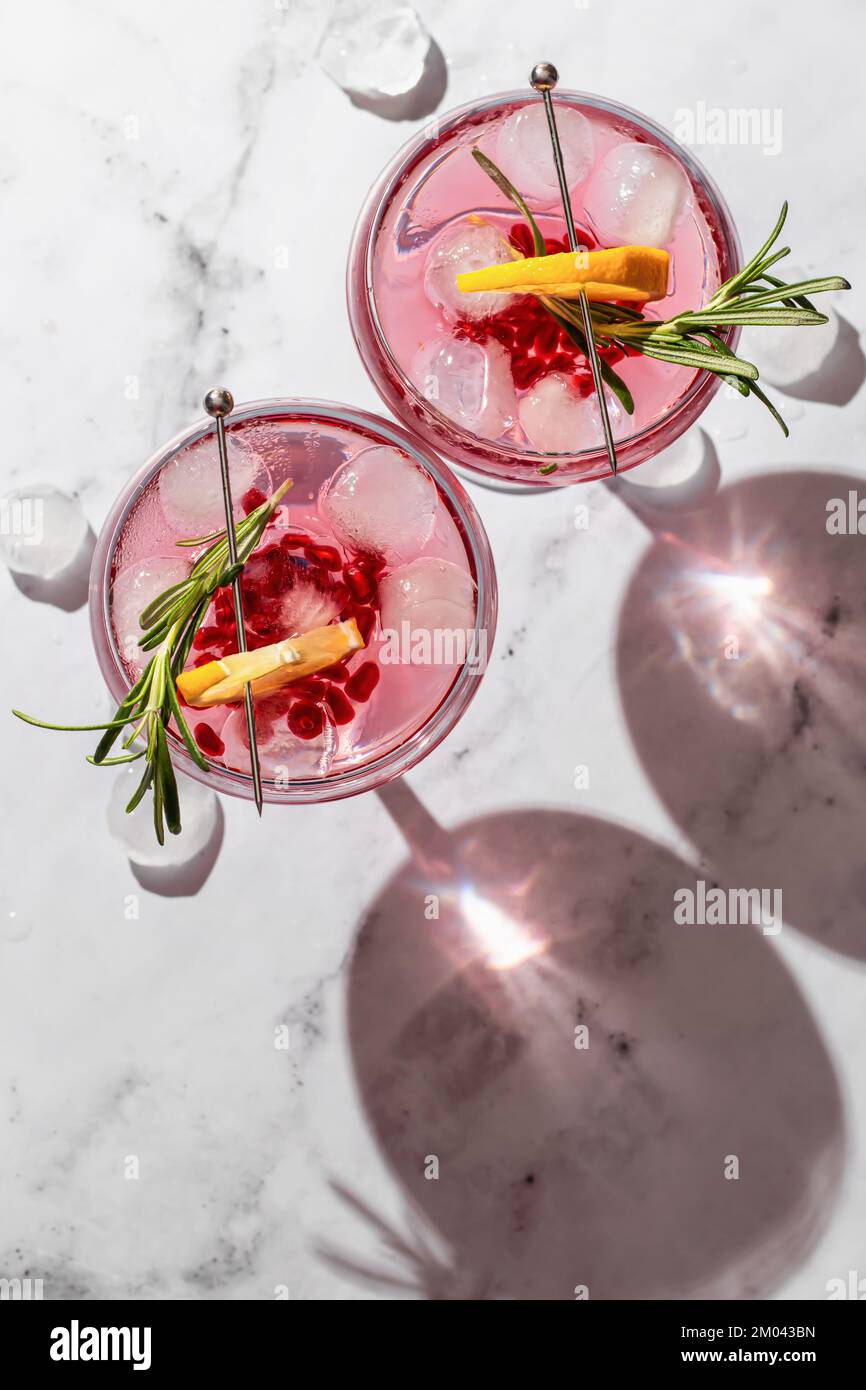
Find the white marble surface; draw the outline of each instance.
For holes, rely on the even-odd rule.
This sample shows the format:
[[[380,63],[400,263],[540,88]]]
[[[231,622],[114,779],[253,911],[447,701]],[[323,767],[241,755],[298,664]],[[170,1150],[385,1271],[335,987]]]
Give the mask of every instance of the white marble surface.
[[[51,736],[0,720],[5,796],[0,964],[3,1146],[0,1274],[42,1276],[47,1297],[271,1298],[281,1285],[295,1299],[540,1297],[689,1295],[826,1297],[827,1280],[866,1273],[864,805],[863,538],[825,546],[814,513],[836,472],[862,476],[866,392],[844,405],[786,398],[793,431],[787,444],[757,404],[717,398],[705,417],[727,486],[772,473],[735,514],[721,501],[699,520],[641,518],[639,494],[598,485],[520,499],[474,488],[497,557],[503,606],[493,667],[463,724],[408,780],[419,802],[390,801],[403,829],[425,810],[449,830],[479,820],[472,833],[422,837],[435,862],[409,870],[402,833],[377,797],[256,817],[247,804],[225,803],[221,852],[197,895],[171,897],[141,885],[106,831],[107,778],[84,763],[87,736]],[[349,336],[342,277],[353,218],[373,178],[413,127],[354,107],[311,58],[330,6],[309,0],[67,5],[54,0],[7,14],[2,97],[4,443],[0,487],[47,481],[77,491],[95,530],[123,482],[157,444],[197,414],[203,389],[225,377],[239,398],[308,394],[378,408]],[[672,128],[680,107],[781,108],[784,149],[772,158],[753,145],[698,150],[726,194],[747,248],[761,240],[784,196],[791,200],[790,237],[807,268],[849,274],[847,372],[865,319],[864,174],[853,149],[863,117],[864,8],[853,0],[766,6],[642,0],[543,4],[418,0],[449,65],[444,108],[522,81],[533,60],[554,56],[568,84],[622,99]],[[738,535],[768,548],[776,571],[774,652],[744,674],[745,725],[720,701],[700,643],[707,636],[659,530],[741,560]],[[86,719],[106,713],[85,614],[31,601],[3,575],[3,704]],[[734,882],[765,870],[789,892],[793,920],[775,937],[736,928],[676,936],[666,918],[672,887],[715,872]],[[509,904],[537,953],[509,970],[492,970],[468,930],[490,899]],[[424,922],[419,893],[429,878],[445,895],[442,921]],[[595,1048],[574,1051],[572,1029],[588,1020]],[[721,1177],[728,1153],[742,1159],[738,1184]],[[821,628],[841,604],[836,647]],[[428,1154],[440,1157],[439,1182],[423,1180]],[[590,529],[574,529],[576,504],[590,507]],[[589,766],[589,788],[574,790],[575,765]],[[289,1051],[273,1046],[279,1025],[289,1026]],[[787,470],[820,475],[788,488]]]

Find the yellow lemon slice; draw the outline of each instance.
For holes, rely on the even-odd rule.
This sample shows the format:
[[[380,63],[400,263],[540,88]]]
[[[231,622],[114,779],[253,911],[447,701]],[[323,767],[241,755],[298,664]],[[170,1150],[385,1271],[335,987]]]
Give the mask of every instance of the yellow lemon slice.
[[[355,619],[313,629],[302,635],[244,653],[238,652],[181,673],[177,680],[177,687],[187,704],[198,709],[243,699],[245,685],[249,682],[254,699],[271,694],[291,682],[308,676],[333,664],[352,651],[363,648],[365,644]]]
[[[542,257],[518,258],[510,262],[459,274],[457,278],[458,290],[467,293],[496,291],[540,294],[575,299],[583,289],[590,300],[643,301],[661,299],[667,294],[669,253],[657,248],[641,246],[625,246],[610,249],[586,252],[564,252]]]

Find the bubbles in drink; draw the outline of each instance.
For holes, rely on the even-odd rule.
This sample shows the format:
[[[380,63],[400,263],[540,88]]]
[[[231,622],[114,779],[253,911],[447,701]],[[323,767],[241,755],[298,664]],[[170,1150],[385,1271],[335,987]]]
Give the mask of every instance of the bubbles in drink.
[[[738,349],[739,355],[757,364],[761,380],[782,388],[795,386],[820,372],[835,348],[839,338],[840,322],[835,310],[823,298],[817,307],[828,316],[828,324],[821,326],[766,326],[746,328]],[[783,272],[787,281],[794,282],[807,278],[806,272],[791,271],[785,266]]]
[[[517,296],[495,292],[463,293],[457,287],[457,274],[479,270],[490,265],[507,263],[513,259],[512,249],[500,232],[486,222],[465,220],[445,228],[434,241],[428,252],[424,272],[424,290],[428,299],[442,311],[445,317],[453,321],[460,319],[476,321],[505,308]]]
[[[496,162],[525,198],[543,208],[560,203],[560,193],[545,109],[540,100],[522,107],[503,122],[496,144]],[[580,112],[556,103],[556,121],[569,189],[574,190],[583,184],[592,166],[594,155],[594,139],[590,122]]]
[[[216,825],[217,807],[215,792],[178,772],[177,777],[182,819],[182,833],[176,836],[166,833],[164,846],[160,846],[154,834],[152,801],[147,796],[130,815],[125,809],[139,782],[143,764],[140,760],[121,771],[115,779],[110,795],[107,817],[109,831],[131,861],[143,867],[179,868],[193,859],[210,843]]]
[[[331,768],[337,746],[337,735],[334,727],[317,703],[302,701],[288,688],[285,692],[257,701],[254,708],[258,749],[263,776],[268,779],[287,783],[293,780],[326,776]],[[250,765],[249,742],[244,706],[233,708],[220,732],[225,749],[223,760],[228,767],[247,773]],[[300,732],[294,732],[289,723],[289,718]]]
[[[488,439],[496,439],[513,427],[517,413],[517,404],[509,354],[494,339],[483,344],[442,334],[420,351],[412,363],[412,378],[428,402],[461,427]]]
[[[211,434],[177,454],[162,470],[159,476],[159,495],[167,521],[185,537],[192,538],[225,528],[225,515],[217,441],[215,435]],[[227,433],[227,444],[234,516],[238,519],[244,515],[243,498],[249,489],[255,487],[266,496],[271,492],[270,480],[261,458],[230,429]]]
[[[576,453],[597,448],[605,443],[599,403],[595,393],[582,396],[564,374],[555,372],[542,377],[521,399],[519,405],[520,424],[531,446],[541,453]],[[614,439],[625,438],[629,431],[627,419],[617,399],[606,391],[606,401]]]
[[[339,0],[318,52],[319,63],[330,78],[347,92],[370,97],[394,97],[411,93],[420,84],[431,43],[431,37],[411,5],[388,0]]]
[[[466,570],[447,560],[434,557],[421,557],[394,570],[382,580],[380,587],[382,627],[399,633],[405,621],[411,632],[421,631],[472,630],[475,619],[475,583]]]
[[[399,559],[424,545],[432,533],[438,500],[436,488],[429,474],[405,455],[388,446],[375,446],[362,451],[335,472],[320,498],[320,507],[340,541],[358,550],[391,559]]]
[[[139,616],[165,590],[187,578],[191,568],[191,560],[181,555],[176,556],[153,556],[137,561],[118,571],[112,583],[111,594],[112,615],[118,647],[128,666],[140,673],[152,654],[142,652],[138,644],[142,633]]]
[[[683,169],[673,156],[655,147],[635,141],[620,144],[611,149],[593,173],[584,195],[585,209],[602,241],[610,245],[641,245],[665,247],[672,241],[675,229],[691,198],[691,186]]]
[[[8,568],[14,573],[50,580],[56,578],[71,566],[78,557],[89,535],[89,525],[77,499],[49,485],[37,484],[13,491],[0,501],[0,553]]]

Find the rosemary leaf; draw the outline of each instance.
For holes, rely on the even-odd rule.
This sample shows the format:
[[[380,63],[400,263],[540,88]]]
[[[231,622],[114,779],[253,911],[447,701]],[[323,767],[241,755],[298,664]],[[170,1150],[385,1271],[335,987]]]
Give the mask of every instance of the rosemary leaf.
[[[531,212],[522,196],[497,166],[477,148],[473,148],[472,154],[477,163],[500,190],[517,208],[528,223],[532,236],[535,256],[546,256],[546,246],[545,241]]]

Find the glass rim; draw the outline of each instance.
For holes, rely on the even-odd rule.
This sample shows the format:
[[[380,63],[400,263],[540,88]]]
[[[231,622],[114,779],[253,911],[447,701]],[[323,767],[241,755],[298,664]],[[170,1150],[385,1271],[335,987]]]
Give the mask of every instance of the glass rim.
[[[498,599],[496,575],[490,543],[476,508],[456,476],[428,444],[399,425],[372,413],[334,402],[312,398],[274,397],[236,404],[227,423],[233,424],[261,416],[277,419],[315,419],[367,429],[411,456],[431,474],[460,523],[461,535],[476,585],[475,633],[485,632],[487,662],[495,639]],[[264,800],[272,804],[306,804],[339,799],[369,791],[405,773],[438,745],[458,722],[473,698],[487,668],[474,672],[466,661],[450,687],[426,720],[395,748],[359,764],[325,776],[284,781],[262,778]],[[119,703],[131,686],[120,656],[110,615],[110,577],[113,558],[124,527],[137,501],[174,453],[213,432],[213,419],[204,415],[159,447],[132,477],[115,500],[99,534],[90,570],[89,611],[92,636],[100,671],[112,697]],[[184,774],[218,791],[250,800],[255,796],[251,774],[229,769],[207,757],[208,772],[198,767],[180,740],[172,735],[172,759]]]
[[[420,413],[432,415],[447,435],[453,435],[474,452],[480,448],[501,457],[506,463],[536,465],[547,461],[602,465],[605,472],[609,469],[604,445],[576,453],[545,453],[511,444],[483,440],[447,417],[421,393],[395,358],[380,321],[373,283],[373,265],[378,234],[397,187],[433,144],[454,131],[466,118],[513,105],[518,106],[532,101],[532,94],[525,89],[502,92],[455,107],[435,119],[436,135],[430,133],[431,122],[410,138],[399,149],[373,189],[375,197],[361,210],[350,250],[349,275],[357,236],[364,231],[364,289],[369,318],[378,346],[406,396]],[[554,99],[625,117],[650,134],[685,167],[691,181],[708,198],[729,259],[732,275],[742,262],[742,250],[734,221],[720,189],[699,160],[667,131],[649,117],[620,102],[586,92],[557,87]],[[618,450],[638,450],[663,431],[668,431],[683,413],[701,412],[721,383],[716,375],[699,369],[691,383],[659,419],[617,442]],[[506,473],[496,473],[461,456],[459,465],[485,476],[507,477]],[[572,476],[557,479],[555,474],[543,480],[547,485],[567,485],[585,479]],[[379,388],[362,351],[354,323],[350,295],[350,314],[355,339],[366,370]],[[542,480],[507,479],[512,482],[531,486]],[[728,338],[734,348],[740,336],[737,329]],[[634,464],[627,463],[621,472],[652,455],[645,452]],[[597,475],[589,470],[585,480],[590,481]],[[365,216],[373,208],[368,225],[364,226]]]

